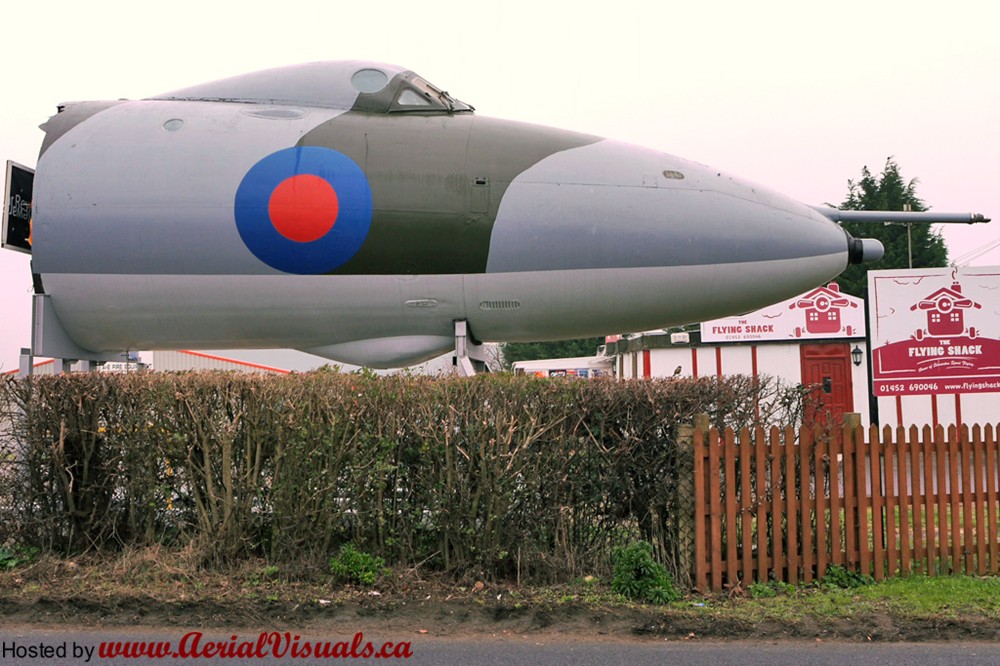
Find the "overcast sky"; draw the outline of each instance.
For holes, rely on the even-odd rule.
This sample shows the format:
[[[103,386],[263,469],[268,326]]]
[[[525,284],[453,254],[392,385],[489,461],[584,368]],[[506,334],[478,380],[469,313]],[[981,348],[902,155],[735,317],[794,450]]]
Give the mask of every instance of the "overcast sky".
[[[477,108],[479,114],[558,126],[628,141],[702,162],[763,184],[809,204],[839,203],[865,164],[875,173],[894,155],[906,178],[918,178],[917,194],[938,211],[976,211],[1000,218],[1000,69],[999,8],[992,3],[855,0],[824,3],[795,2],[599,2],[592,0],[439,0],[423,3],[412,0],[237,2],[175,0],[154,3],[50,0],[15,4],[5,10],[3,37],[6,76],[1,89],[0,157],[34,167],[43,133],[36,128],[65,100],[140,98],[214,79],[270,67],[318,60],[367,59],[404,65]],[[16,368],[19,348],[29,343],[31,281],[26,256],[5,250],[0,253],[0,370]],[[952,259],[1000,239],[1000,219],[994,224],[943,229]],[[973,260],[973,265],[1000,265],[1000,248]]]

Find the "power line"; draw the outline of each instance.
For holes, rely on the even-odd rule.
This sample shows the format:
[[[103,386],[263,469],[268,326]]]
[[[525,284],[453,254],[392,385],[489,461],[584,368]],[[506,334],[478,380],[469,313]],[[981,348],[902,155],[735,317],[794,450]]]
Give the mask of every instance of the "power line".
[[[953,263],[957,266],[966,266],[971,262],[995,249],[1000,248],[1000,236],[998,238],[954,258]]]

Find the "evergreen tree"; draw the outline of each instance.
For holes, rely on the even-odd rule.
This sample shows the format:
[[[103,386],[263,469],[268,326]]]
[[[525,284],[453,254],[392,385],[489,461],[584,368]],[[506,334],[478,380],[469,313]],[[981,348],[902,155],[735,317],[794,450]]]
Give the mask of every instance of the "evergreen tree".
[[[882,260],[874,264],[859,264],[850,266],[836,279],[842,291],[860,297],[867,293],[867,274],[869,269],[884,269],[909,268],[908,227],[911,234],[913,267],[917,268],[946,266],[948,261],[947,250],[942,237],[926,223],[900,224],[855,223],[845,222],[842,227],[856,238],[876,238],[885,246],[885,254]],[[882,173],[875,176],[864,166],[860,180],[848,180],[848,195],[839,208],[843,210],[894,211],[905,211],[907,204],[912,211],[924,211],[929,208],[916,194],[917,178],[905,182],[896,161],[890,156]]]

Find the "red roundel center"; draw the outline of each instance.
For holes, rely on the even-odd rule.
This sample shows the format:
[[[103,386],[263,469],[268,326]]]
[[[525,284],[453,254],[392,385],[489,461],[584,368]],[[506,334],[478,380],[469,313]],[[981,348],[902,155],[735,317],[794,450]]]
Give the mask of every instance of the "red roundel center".
[[[339,202],[335,189],[321,177],[309,174],[291,176],[279,184],[272,193],[269,201],[268,210],[271,223],[280,234],[290,240],[303,243],[315,241],[327,234],[336,222],[339,210]]]

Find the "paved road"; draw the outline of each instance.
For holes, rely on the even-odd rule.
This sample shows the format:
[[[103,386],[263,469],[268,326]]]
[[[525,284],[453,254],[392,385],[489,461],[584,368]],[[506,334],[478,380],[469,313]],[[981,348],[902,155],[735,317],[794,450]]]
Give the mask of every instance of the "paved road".
[[[666,641],[648,638],[581,640],[570,636],[547,634],[494,637],[364,636],[381,647],[383,640],[410,641],[411,659],[331,659],[335,662],[382,664],[397,662],[416,665],[470,664],[526,666],[530,664],[638,666],[660,664],[703,666],[773,666],[785,664],[800,666],[839,665],[868,663],[888,666],[922,664],[974,666],[1000,663],[1000,645],[968,642],[918,644],[818,642],[728,642]],[[98,657],[98,647],[102,642],[127,641],[171,642],[171,649],[177,649],[187,630],[147,629],[133,631],[55,630],[24,626],[0,628],[0,664],[140,664],[309,664],[330,663],[326,660],[277,658],[219,658],[110,659]],[[234,650],[240,642],[256,643],[257,633],[240,632],[236,639],[214,630],[202,637],[197,648],[203,651],[213,641]],[[340,649],[352,647],[354,635],[304,633],[297,644],[301,647],[307,642],[344,642]],[[189,635],[186,645],[191,648],[193,640]],[[365,651],[361,643],[355,653]]]

